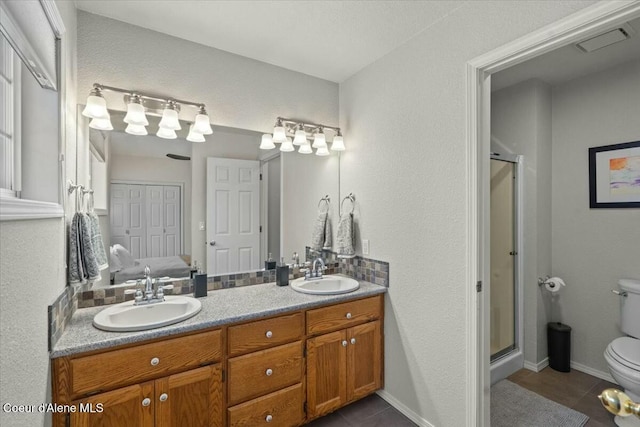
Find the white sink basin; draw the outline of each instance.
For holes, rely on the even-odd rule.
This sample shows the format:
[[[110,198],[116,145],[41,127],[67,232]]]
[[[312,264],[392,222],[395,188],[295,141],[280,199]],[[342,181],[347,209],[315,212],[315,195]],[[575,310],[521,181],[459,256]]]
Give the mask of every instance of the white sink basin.
[[[93,324],[96,328],[108,331],[117,331],[121,332],[130,331],[138,331],[151,329],[169,325],[183,321],[197,314],[201,309],[201,302],[195,298],[180,296],[165,296],[164,302],[135,306],[133,301],[129,301],[109,307],[103,310],[96,315],[93,320]]]
[[[306,280],[303,278],[296,279],[291,282],[291,288],[298,292],[310,294],[323,295],[328,295],[348,293],[356,290],[359,288],[359,284],[355,279],[339,276],[327,275],[320,279],[314,279]]]

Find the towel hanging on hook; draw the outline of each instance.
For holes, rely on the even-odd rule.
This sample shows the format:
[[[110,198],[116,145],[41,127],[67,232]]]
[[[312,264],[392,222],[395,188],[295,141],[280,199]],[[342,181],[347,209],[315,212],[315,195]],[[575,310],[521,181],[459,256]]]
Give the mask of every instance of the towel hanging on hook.
[[[352,215],[355,209],[355,195],[354,197],[353,193],[349,193],[349,195],[345,196],[342,200],[340,208],[341,213],[342,215],[343,209],[343,205],[346,200],[349,200],[351,203],[351,210],[350,212]]]

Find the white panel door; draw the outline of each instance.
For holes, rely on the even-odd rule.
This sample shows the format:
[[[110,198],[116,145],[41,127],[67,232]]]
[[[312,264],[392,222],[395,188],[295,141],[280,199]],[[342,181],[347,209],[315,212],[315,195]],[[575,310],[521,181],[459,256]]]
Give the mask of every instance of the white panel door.
[[[128,226],[129,246],[125,246],[136,260],[137,259],[146,257],[146,237],[145,212],[146,208],[145,195],[145,185],[127,185],[128,201],[128,216],[129,222]]]
[[[146,235],[147,245],[147,250],[146,257],[161,257],[165,256],[164,243],[164,187],[161,185],[146,185],[146,211],[147,231]]]
[[[216,275],[251,270],[260,269],[260,232],[259,227],[260,203],[259,161],[216,158],[207,158],[207,273]]]
[[[112,245],[119,244],[125,247],[129,247],[129,236],[127,232],[128,228],[128,190],[126,184],[113,184],[111,185],[110,222],[110,230],[111,234],[110,239]]]
[[[163,190],[164,212],[164,256],[176,256],[182,254],[181,247],[181,195],[179,186],[164,186]]]

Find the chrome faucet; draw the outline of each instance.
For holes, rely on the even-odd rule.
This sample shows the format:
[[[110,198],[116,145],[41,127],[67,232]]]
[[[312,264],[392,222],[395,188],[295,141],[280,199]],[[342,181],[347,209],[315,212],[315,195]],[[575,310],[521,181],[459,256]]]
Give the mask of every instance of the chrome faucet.
[[[145,280],[145,299],[150,302],[153,299],[154,295],[153,284],[153,280],[151,277],[151,271],[149,265],[146,265],[144,270]]]
[[[150,268],[147,264],[144,271],[145,279],[145,287],[144,294],[138,286],[142,285],[142,281],[138,280],[137,284],[135,289],[126,289],[124,293],[127,294],[135,294],[134,299],[134,305],[143,305],[157,303],[165,301],[164,292],[166,290],[174,289],[172,284],[166,285],[161,285],[160,279],[156,279],[157,288],[154,292],[153,281]]]
[[[315,279],[319,279],[323,277],[323,272],[326,268],[325,264],[322,258],[318,257],[313,261],[312,268],[308,271],[305,274],[305,280]],[[317,262],[321,263],[319,267],[317,267]]]

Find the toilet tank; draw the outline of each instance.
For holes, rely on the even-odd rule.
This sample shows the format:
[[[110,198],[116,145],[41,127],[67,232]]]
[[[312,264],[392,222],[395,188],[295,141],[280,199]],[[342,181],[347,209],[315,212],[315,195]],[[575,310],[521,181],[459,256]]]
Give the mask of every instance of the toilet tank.
[[[622,291],[627,293],[626,297],[622,297],[621,310],[621,329],[623,333],[640,339],[640,280],[634,279],[622,279],[618,282]]]

